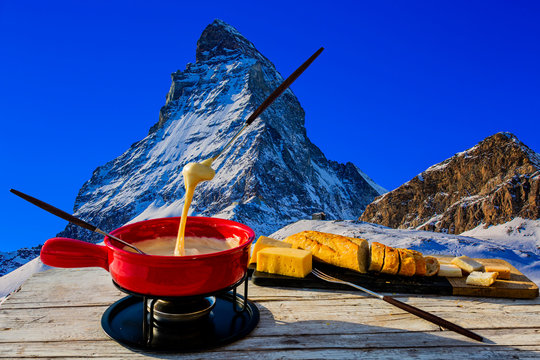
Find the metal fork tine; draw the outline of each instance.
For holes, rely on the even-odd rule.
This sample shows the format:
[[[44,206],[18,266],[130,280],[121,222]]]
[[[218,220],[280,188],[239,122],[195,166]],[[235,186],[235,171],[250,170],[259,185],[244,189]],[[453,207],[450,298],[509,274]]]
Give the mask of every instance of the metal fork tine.
[[[329,282],[338,283],[348,285],[355,288],[365,292],[373,296],[377,297],[381,299],[383,298],[383,296],[379,294],[360,286],[340,279],[335,278],[319,270],[319,269],[314,268],[313,267],[312,272],[314,275],[322,280]]]

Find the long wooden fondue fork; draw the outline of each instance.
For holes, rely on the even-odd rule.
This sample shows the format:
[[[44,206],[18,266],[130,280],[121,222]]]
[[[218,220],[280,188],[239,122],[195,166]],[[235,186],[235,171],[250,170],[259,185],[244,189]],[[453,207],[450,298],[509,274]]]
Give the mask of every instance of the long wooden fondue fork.
[[[345,284],[365,292],[371,295],[387,302],[399,308],[433,323],[473,339],[481,342],[484,341],[482,337],[460,326],[443,319],[435,315],[400,301],[392,297],[379,294],[363,287],[331,276],[324,273],[319,270],[314,268],[312,272],[315,276],[325,281],[334,283]]]
[[[320,54],[325,48],[322,47],[318,50],[307,60],[286,79],[266,98],[263,102],[249,117],[246,121],[244,125],[228,143],[220,150],[218,154],[213,157],[212,160],[213,161],[219,157],[234,141],[247,126],[248,126],[289,87],[307,68]]]
[[[108,237],[113,239],[131,248],[141,254],[145,254],[145,253],[133,245],[100,229],[95,226],[90,224],[63,211],[49,204],[42,201],[31,196],[16,190],[10,188],[10,192],[47,211],[55,215],[76,225]]]

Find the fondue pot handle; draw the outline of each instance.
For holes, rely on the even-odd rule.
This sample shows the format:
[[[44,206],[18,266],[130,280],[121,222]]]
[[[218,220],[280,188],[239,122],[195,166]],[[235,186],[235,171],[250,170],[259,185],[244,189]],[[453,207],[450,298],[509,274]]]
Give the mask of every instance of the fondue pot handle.
[[[55,267],[68,268],[91,267],[101,267],[107,270],[109,269],[108,260],[108,252],[107,247],[101,245],[97,245],[73,239],[65,238],[53,238],[46,241],[41,250],[40,257],[42,262],[47,265]]]

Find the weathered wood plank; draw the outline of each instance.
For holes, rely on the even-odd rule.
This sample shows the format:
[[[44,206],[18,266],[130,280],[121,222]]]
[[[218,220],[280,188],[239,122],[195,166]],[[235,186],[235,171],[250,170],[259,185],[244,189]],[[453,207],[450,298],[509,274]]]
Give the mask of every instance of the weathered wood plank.
[[[520,358],[540,358],[540,300],[517,300],[482,298],[423,296],[400,296],[401,300],[471,329],[490,340],[486,343],[479,343],[449,331],[442,331],[436,326],[374,298],[364,296],[356,291],[331,291],[265,288],[250,284],[249,296],[257,305],[261,313],[261,320],[257,328],[246,338],[216,350],[193,354],[185,354],[187,358],[220,359],[224,357],[273,359],[278,358],[374,358],[381,359],[405,356],[422,359],[459,356],[466,359],[505,358],[516,356]],[[0,358],[51,357],[74,358],[137,358],[156,355],[148,353],[138,353],[123,347],[108,339],[100,324],[102,314],[109,305],[126,295],[114,288],[108,273],[100,269],[54,269],[36,275],[30,279],[0,307]],[[162,358],[172,358],[178,355],[166,356]]]
[[[228,357],[241,358],[277,358],[281,356],[299,358],[321,358],[325,356],[347,358],[375,358],[375,355],[384,358],[389,358],[390,355],[405,354],[420,358],[441,358],[441,354],[450,355],[460,354],[467,359],[504,358],[510,354],[519,354],[519,358],[536,358],[540,355],[539,334],[535,335],[523,344],[501,345],[495,346],[482,343],[458,340],[453,333],[442,333],[445,335],[421,334],[395,333],[380,335],[382,334],[370,334],[319,336],[304,335],[272,337],[273,338],[252,336],[224,347],[198,353],[185,354],[181,357],[211,359]],[[35,342],[13,343],[3,343],[0,358],[31,357],[84,357],[137,358],[147,356],[155,357],[156,353],[127,349],[109,340],[93,341]],[[496,334],[491,330],[486,336],[497,339],[502,343],[508,342],[505,338],[508,334]],[[159,354],[159,357],[172,358],[179,355]],[[532,334],[522,334],[527,338]]]
[[[342,334],[373,332],[377,333],[403,331],[437,331],[440,327],[392,307],[383,309],[375,307],[370,308],[367,316],[358,316],[362,313],[358,305],[335,304],[324,301],[303,309],[301,302],[288,301],[278,304],[273,302],[271,308],[257,303],[261,313],[261,319],[255,334],[262,336],[276,336],[284,333],[324,335],[338,332]],[[59,339],[72,340],[105,339],[106,335],[101,331],[100,319],[107,306],[82,306],[64,308],[58,307],[34,309],[18,309],[0,310],[0,342],[11,342],[23,339],[30,341],[53,341]],[[461,318],[454,314],[451,309],[445,309],[444,313],[438,312],[437,314],[472,330],[525,328],[534,329],[540,328],[540,311],[529,313],[506,314],[502,316],[496,312],[487,317],[485,312],[474,312]],[[378,305],[378,300],[369,299]]]
[[[164,359],[176,359],[180,357],[184,359],[222,359],[228,357],[236,359],[291,359],[395,359],[400,357],[421,359],[442,358],[483,359],[507,359],[511,358],[528,359],[537,359],[540,351],[540,346],[502,347],[496,347],[483,345],[466,347],[444,348],[432,348],[428,347],[410,348],[375,349],[363,349],[356,351],[351,351],[351,349],[321,348],[311,351],[307,351],[303,349],[277,350],[271,353],[254,349],[234,349],[220,348],[199,353],[171,354],[132,351],[112,342],[107,341],[83,341],[58,344],[50,343],[4,344],[0,358],[51,358],[58,357],[66,359],[94,358],[105,359],[115,359],[124,358],[137,359],[149,357],[158,357]]]

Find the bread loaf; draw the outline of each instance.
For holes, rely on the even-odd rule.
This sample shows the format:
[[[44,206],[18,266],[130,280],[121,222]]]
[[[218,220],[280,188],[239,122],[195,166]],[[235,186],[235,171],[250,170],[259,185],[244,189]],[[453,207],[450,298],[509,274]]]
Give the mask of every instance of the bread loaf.
[[[398,271],[398,275],[408,276],[412,276],[415,274],[416,270],[416,266],[414,257],[411,251],[407,249],[397,249],[399,253],[400,262],[400,266]]]
[[[427,256],[425,257],[424,257],[426,264],[426,276],[433,276],[437,274],[440,268],[440,266],[439,262],[435,257]]]
[[[380,272],[383,266],[384,261],[385,245],[381,244],[377,242],[372,242],[371,245],[370,258],[369,256],[370,261],[368,270],[371,271]]]
[[[384,262],[383,266],[381,270],[382,273],[391,274],[397,274],[399,267],[400,263],[399,258],[399,254],[398,250],[388,246],[385,246],[385,253]]]
[[[415,262],[416,269],[415,270],[415,275],[420,276],[425,276],[426,274],[426,262],[423,256],[420,252],[414,250],[410,250],[413,255]]]
[[[350,269],[363,273],[367,272],[367,267],[369,252],[369,245],[365,239],[352,238],[339,235],[326,233],[315,231],[304,231],[285,238],[284,241],[291,244],[293,248],[298,248],[308,250],[311,252],[315,260]]]

